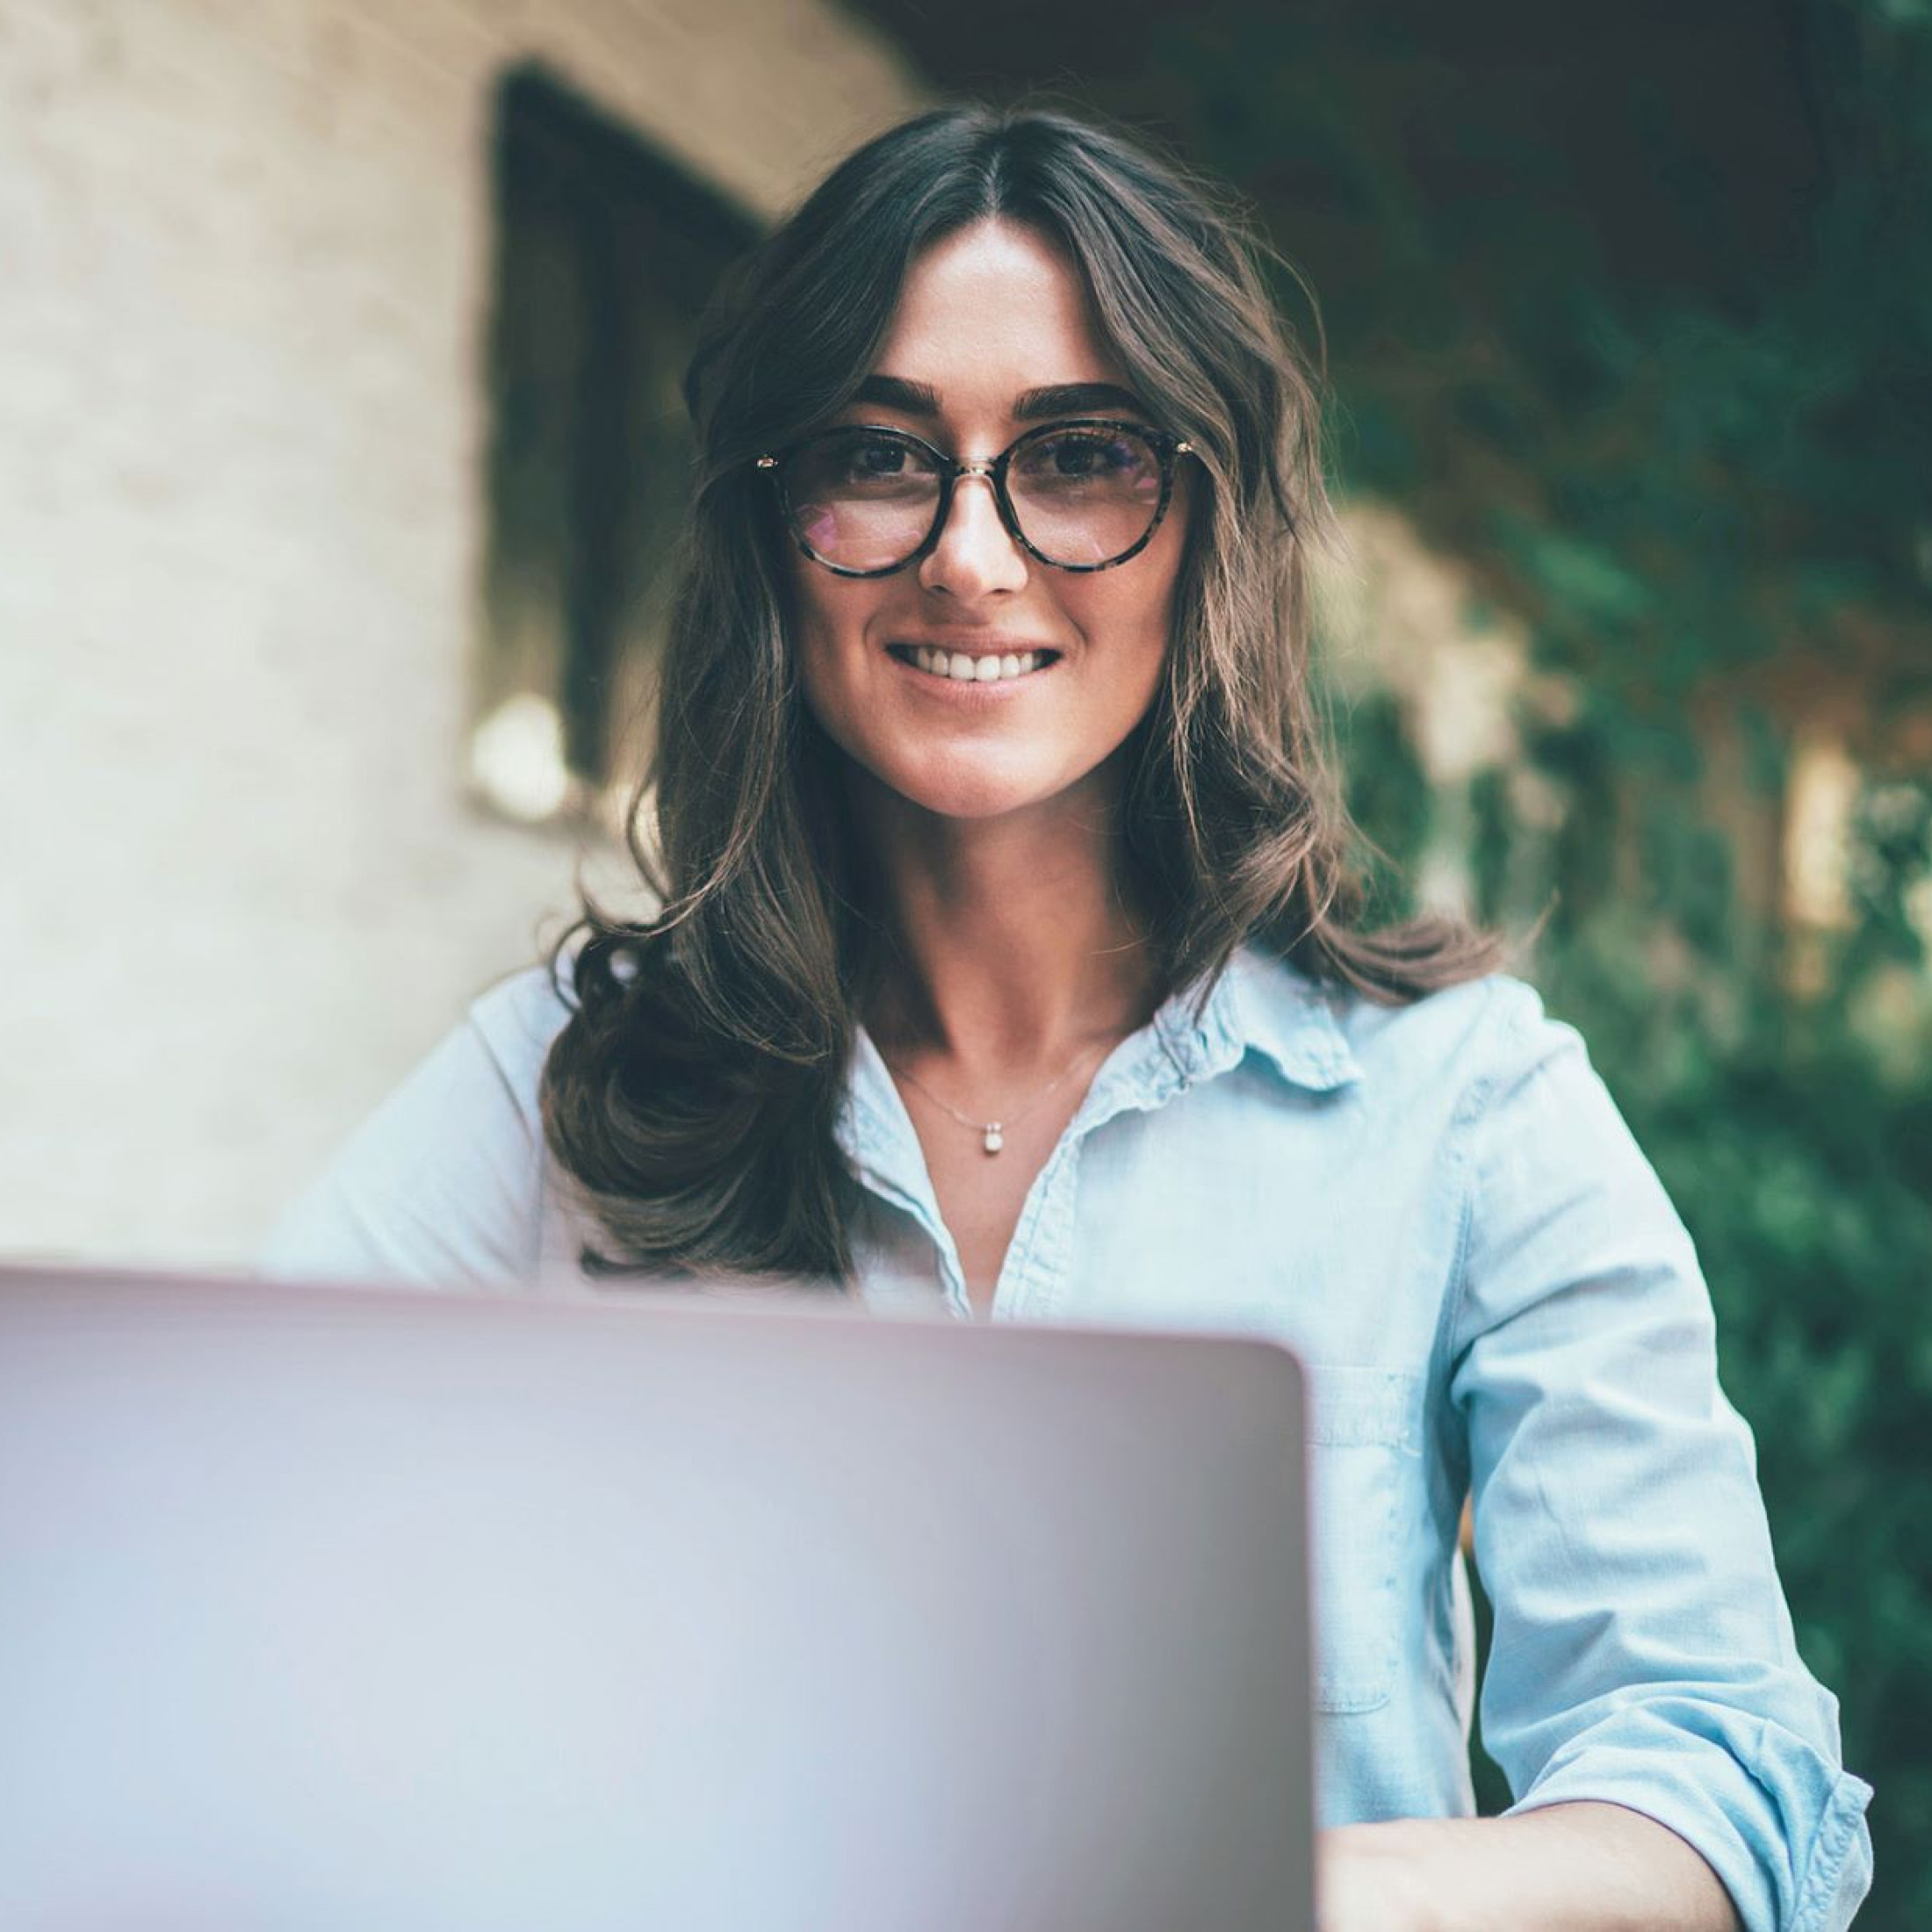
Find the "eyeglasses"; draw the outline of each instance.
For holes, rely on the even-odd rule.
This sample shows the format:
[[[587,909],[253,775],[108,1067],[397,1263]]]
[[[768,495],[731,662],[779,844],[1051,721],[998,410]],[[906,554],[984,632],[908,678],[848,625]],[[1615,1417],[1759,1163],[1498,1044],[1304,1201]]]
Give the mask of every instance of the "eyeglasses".
[[[1026,433],[989,463],[964,464],[908,432],[876,425],[840,426],[818,434],[781,453],[760,456],[755,466],[772,474],[789,529],[804,554],[837,574],[856,578],[890,575],[929,553],[939,542],[959,479],[977,475],[990,481],[1004,526],[1027,553],[1043,564],[1071,572],[1095,572],[1126,563],[1149,543],[1170,507],[1176,457],[1192,452],[1192,444],[1144,424],[1107,419],[1077,419],[1047,424]]]

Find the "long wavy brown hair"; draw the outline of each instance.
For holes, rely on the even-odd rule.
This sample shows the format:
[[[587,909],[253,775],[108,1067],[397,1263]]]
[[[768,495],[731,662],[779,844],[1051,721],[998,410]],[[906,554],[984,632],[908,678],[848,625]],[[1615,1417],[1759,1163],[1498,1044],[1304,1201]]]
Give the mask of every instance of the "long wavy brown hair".
[[[1164,427],[1191,442],[1200,463],[1162,691],[1125,747],[1124,845],[1163,988],[1206,990],[1244,941],[1262,944],[1314,977],[1397,1004],[1495,969],[1500,941],[1440,916],[1366,932],[1354,836],[1334,785],[1307,675],[1311,557],[1337,534],[1323,479],[1317,378],[1271,299],[1262,269],[1269,253],[1225,194],[1121,133],[1053,108],[955,105],[919,115],[854,151],[730,277],[709,312],[684,386],[700,454],[662,672],[654,753],[630,818],[631,854],[661,910],[644,924],[609,916],[589,899],[551,957],[554,973],[573,941],[573,1013],[549,1052],[541,1097],[548,1146],[606,1240],[583,1251],[588,1270],[847,1279],[852,1187],[833,1131],[856,1028],[879,972],[883,908],[868,903],[834,749],[803,703],[790,643],[784,538],[755,458],[823,425],[869,374],[911,263],[930,243],[989,216],[1028,225],[1063,247],[1085,277],[1101,335]],[[655,850],[637,827],[654,792]]]

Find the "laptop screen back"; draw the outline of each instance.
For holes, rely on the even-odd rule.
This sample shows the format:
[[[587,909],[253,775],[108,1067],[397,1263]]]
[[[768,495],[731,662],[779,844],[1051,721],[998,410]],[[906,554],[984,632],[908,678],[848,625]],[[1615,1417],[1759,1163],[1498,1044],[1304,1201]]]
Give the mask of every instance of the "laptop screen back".
[[[0,1270],[0,1923],[71,1928],[666,1928],[680,1932],[977,1932],[1294,1928],[1309,1922],[1310,1794],[1301,1379],[1291,1357],[1265,1343],[927,1324],[647,1300],[562,1304]]]

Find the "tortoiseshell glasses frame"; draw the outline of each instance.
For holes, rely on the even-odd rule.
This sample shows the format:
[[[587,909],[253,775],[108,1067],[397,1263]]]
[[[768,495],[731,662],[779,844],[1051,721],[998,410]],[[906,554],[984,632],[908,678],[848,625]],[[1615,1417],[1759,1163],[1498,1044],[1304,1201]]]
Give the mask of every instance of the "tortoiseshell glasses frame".
[[[1115,568],[1139,554],[1156,534],[1171,503],[1177,459],[1194,452],[1191,443],[1140,422],[1115,418],[1082,417],[1055,421],[1030,429],[987,462],[966,463],[908,431],[876,423],[837,424],[783,450],[757,457],[754,467],[771,477],[788,530],[797,547],[811,560],[835,574],[858,579],[883,577],[904,570],[928,555],[941,540],[959,479],[977,475],[989,481],[1004,527],[1027,555],[1052,568],[1085,574]],[[1012,464],[1029,449],[1070,431],[1099,432],[1139,438],[1152,454],[1160,470],[1158,493],[1145,529],[1120,552],[1098,561],[1070,562],[1049,554],[1028,537],[1012,498],[1007,481]],[[905,449],[929,464],[938,486],[932,521],[923,537],[894,562],[869,569],[835,563],[815,549],[807,536],[788,485],[788,476],[802,455],[836,440],[857,436]]]

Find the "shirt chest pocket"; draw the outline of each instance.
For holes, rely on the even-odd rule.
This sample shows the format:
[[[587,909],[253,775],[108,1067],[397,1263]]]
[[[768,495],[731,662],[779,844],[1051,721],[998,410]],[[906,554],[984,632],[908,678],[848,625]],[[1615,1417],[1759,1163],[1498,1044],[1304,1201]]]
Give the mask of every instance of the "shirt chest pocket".
[[[1401,1626],[1398,1578],[1405,1496],[1417,1479],[1421,1436],[1418,1376],[1381,1368],[1310,1364],[1308,1439],[1311,1510],[1316,1704],[1324,1713],[1361,1712],[1386,1705],[1393,1693],[1400,1662]]]

